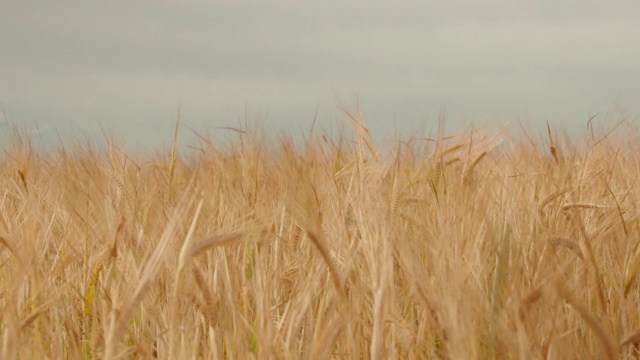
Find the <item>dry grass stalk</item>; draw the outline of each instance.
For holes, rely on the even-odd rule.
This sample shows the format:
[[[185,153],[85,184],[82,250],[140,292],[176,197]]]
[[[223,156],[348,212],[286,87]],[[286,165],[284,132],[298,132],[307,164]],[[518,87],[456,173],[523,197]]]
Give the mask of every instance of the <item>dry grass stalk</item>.
[[[609,206],[605,206],[601,205],[586,203],[570,203],[572,204],[567,204],[563,205],[562,209],[566,211],[566,210],[577,209],[597,209],[610,208]]]
[[[586,232],[582,218],[574,213],[574,220],[578,227],[580,235],[581,235],[579,244],[585,259],[593,271],[595,279],[598,298],[601,310],[605,313],[607,312],[607,305],[608,303],[605,298],[605,292],[599,264],[597,263],[592,245],[592,240]]]
[[[191,246],[190,253],[190,257],[193,258],[197,257],[203,254],[210,249],[217,247],[224,246],[235,243],[242,239],[246,235],[241,231],[235,231],[233,232],[211,236],[198,241]]]
[[[525,315],[527,311],[533,304],[537,302],[542,298],[543,294],[543,293],[542,289],[535,289],[529,293],[521,302],[520,304],[519,311],[520,317],[524,319]]]
[[[549,147],[537,149],[536,142],[500,136],[445,135],[442,123],[436,140],[410,139],[389,153],[378,149],[359,112],[351,112],[355,136],[309,135],[301,151],[291,138],[269,143],[251,125],[234,131],[228,146],[204,137],[192,154],[182,153],[176,141],[165,154],[137,156],[111,143],[103,152],[81,145],[34,153],[26,139],[14,139],[0,160],[0,314],[1,358],[283,358],[488,358],[587,358],[631,356],[640,344],[640,293],[637,278],[640,270],[638,212],[640,196],[634,184],[640,176],[640,139],[631,131],[611,135],[576,146],[549,133]],[[557,296],[550,295],[546,284],[562,283]],[[558,248],[567,249],[573,255],[552,256]],[[511,232],[494,230],[501,224],[511,224]],[[572,149],[570,159],[558,149]],[[458,181],[475,177],[483,181]]]
[[[557,285],[557,290],[561,298],[565,300],[570,305],[578,312],[580,316],[596,335],[601,342],[605,354],[608,359],[613,360],[617,358],[618,347],[611,335],[603,329],[601,322],[595,317],[584,307],[576,303],[572,296],[561,285]]]
[[[634,258],[630,265],[627,269],[627,273],[624,284],[624,297],[626,298],[633,286],[636,281],[638,274],[640,271],[640,254],[634,254]]]
[[[204,275],[196,266],[192,267],[192,272],[197,285],[203,297],[203,301],[205,305],[203,308],[206,320],[208,321],[211,326],[215,326],[216,320],[215,309],[217,305],[217,302],[207,283]]]
[[[547,126],[549,141],[549,149],[556,163],[559,164],[560,162],[557,147],[555,146],[548,121],[547,122]]]
[[[496,260],[496,265],[490,297],[490,309],[489,332],[488,354],[490,358],[496,358],[498,349],[498,317],[503,307],[503,290],[507,279],[511,245],[511,226],[506,224],[498,241],[498,252]]]
[[[636,345],[640,344],[640,330],[636,330],[621,339],[618,346],[623,347],[629,345]]]
[[[382,248],[378,257],[378,263],[376,267],[376,276],[375,287],[373,291],[374,300],[373,305],[373,327],[370,354],[370,359],[382,359],[385,354],[383,353],[384,341],[384,327],[386,311],[387,292],[387,288],[392,276],[392,256],[390,248],[391,246],[386,238],[382,240]]]
[[[329,270],[330,275],[333,283],[340,297],[345,295],[344,283],[340,275],[337,267],[335,263],[331,257],[329,250],[324,239],[314,231],[313,231],[308,226],[304,228],[307,234],[312,242],[320,253]]]
[[[482,151],[472,162],[463,174],[462,179],[463,182],[468,182],[469,179],[471,174],[472,174],[473,170],[482,159],[487,155],[487,151]]]
[[[192,249],[192,241],[195,229],[196,224],[203,204],[203,200],[199,200],[192,222],[190,226],[187,234],[178,256],[178,267],[176,271],[176,276],[180,275],[179,274],[190,261],[194,252]]]
[[[585,260],[579,245],[573,240],[569,238],[561,237],[554,237],[549,239],[549,244],[553,246],[563,247],[568,249],[575,253],[581,260]]]
[[[568,192],[572,190],[570,189],[562,189],[551,194],[545,198],[543,200],[540,204],[538,208],[538,211],[542,211],[542,209],[552,201],[558,197],[563,195]]]
[[[153,280],[160,269],[163,259],[169,247],[169,243],[173,236],[177,214],[171,218],[158,244],[143,267],[139,275],[138,284],[127,302],[120,308],[114,307],[110,315],[110,322],[105,341],[105,359],[109,360],[117,357],[116,352],[118,340],[121,335],[122,330],[130,319],[134,311],[140,304],[143,298],[147,293]]]

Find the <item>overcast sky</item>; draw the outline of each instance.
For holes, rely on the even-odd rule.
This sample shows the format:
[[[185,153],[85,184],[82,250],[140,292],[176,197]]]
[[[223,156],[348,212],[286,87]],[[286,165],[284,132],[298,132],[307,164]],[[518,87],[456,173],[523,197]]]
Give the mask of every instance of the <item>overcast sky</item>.
[[[335,128],[342,118],[337,108],[337,98],[352,106],[357,95],[369,125],[378,138],[391,137],[394,131],[407,135],[419,129],[435,129],[440,109],[448,109],[448,129],[454,132],[470,122],[477,124],[514,124],[517,119],[539,130],[547,118],[553,126],[581,134],[590,113],[626,111],[631,117],[640,115],[640,2],[531,1],[371,2],[272,1],[268,2],[176,1],[105,1],[100,2],[0,1],[0,103],[10,122],[35,129],[35,139],[50,140],[60,134],[100,135],[100,124],[128,146],[151,149],[169,144],[177,107],[182,106],[182,122],[198,132],[216,134],[216,127],[237,126],[247,110],[252,118],[262,117],[264,127],[295,133],[308,128],[318,108],[318,125]]]

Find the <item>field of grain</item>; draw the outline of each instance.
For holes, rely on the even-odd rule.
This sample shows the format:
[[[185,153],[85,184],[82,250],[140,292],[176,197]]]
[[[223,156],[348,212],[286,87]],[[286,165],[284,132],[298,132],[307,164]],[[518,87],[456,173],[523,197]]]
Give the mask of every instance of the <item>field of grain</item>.
[[[27,137],[16,132],[7,135],[0,162],[0,330],[2,359],[245,359],[388,359],[601,359],[636,358],[640,350],[640,289],[637,278],[640,265],[640,195],[637,182],[640,172],[640,137],[628,123],[595,130],[589,125],[580,139],[567,140],[557,128],[542,136],[470,129],[458,135],[408,139],[379,150],[365,126],[355,117],[347,118],[352,130],[338,137],[311,131],[301,146],[286,138],[266,141],[256,129],[235,129],[235,141],[220,143],[204,138],[189,156],[174,148],[156,156],[138,158],[114,145],[102,149],[67,145],[45,153],[34,150]]]

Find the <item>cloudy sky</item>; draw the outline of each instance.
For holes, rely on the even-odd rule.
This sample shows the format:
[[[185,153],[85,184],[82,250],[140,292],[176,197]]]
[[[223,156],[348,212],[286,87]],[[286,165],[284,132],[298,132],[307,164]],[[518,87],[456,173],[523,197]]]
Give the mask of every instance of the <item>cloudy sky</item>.
[[[547,119],[553,126],[581,134],[589,115],[602,112],[601,123],[626,113],[634,117],[640,114],[640,6],[638,2],[540,1],[403,1],[353,2],[289,1],[248,2],[234,1],[113,1],[91,2],[11,1],[0,1],[0,104],[8,121],[33,130],[35,141],[50,141],[58,136],[98,136],[104,127],[121,143],[135,148],[152,149],[168,145],[178,106],[182,108],[182,122],[200,133],[219,134],[224,126],[239,126],[239,121],[261,119],[263,127],[294,134],[309,128],[316,111],[318,125],[330,129],[343,121],[337,106],[340,101],[352,107],[357,97],[367,117],[367,123],[378,138],[391,137],[396,131],[407,136],[417,130],[436,128],[440,109],[447,108],[449,130],[454,132],[468,123],[511,126],[521,120],[538,132]]]

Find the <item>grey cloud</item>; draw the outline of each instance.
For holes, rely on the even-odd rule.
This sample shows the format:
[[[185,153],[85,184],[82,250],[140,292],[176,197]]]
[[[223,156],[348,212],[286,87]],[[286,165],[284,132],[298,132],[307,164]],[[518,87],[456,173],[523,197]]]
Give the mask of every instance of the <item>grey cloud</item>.
[[[634,81],[640,76],[640,45],[635,34],[640,33],[640,25],[635,18],[640,6],[633,3],[559,2],[435,2],[395,4],[391,2],[370,4],[346,3],[154,2],[131,2],[117,1],[96,3],[3,2],[0,13],[0,43],[5,44],[0,59],[0,101],[14,119],[45,122],[55,128],[105,121],[129,134],[144,133],[144,129],[171,122],[177,106],[184,105],[187,123],[199,128],[232,121],[248,107],[260,113],[268,113],[274,124],[289,128],[292,123],[309,121],[319,103],[324,121],[336,118],[335,95],[348,99],[358,93],[373,125],[385,129],[396,117],[407,129],[436,116],[443,104],[467,118],[493,113],[505,116],[525,111],[538,119],[559,114],[568,127],[584,119],[588,111],[599,111],[615,102],[639,104],[640,91]],[[147,136],[160,138],[159,132]]]

